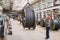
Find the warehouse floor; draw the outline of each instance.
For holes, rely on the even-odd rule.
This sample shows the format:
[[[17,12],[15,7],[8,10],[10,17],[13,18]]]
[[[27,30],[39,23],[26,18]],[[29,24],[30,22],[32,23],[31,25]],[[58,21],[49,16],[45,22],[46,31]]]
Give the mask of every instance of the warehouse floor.
[[[26,28],[25,30],[23,27],[19,22],[20,21],[18,21],[11,19],[11,23],[12,27],[11,25],[12,29],[13,35],[9,35],[5,38],[8,40],[45,40],[45,31],[46,29],[42,27],[38,26],[37,25],[35,30],[29,30]],[[50,31],[50,39],[47,40],[60,40],[60,30],[58,31]]]

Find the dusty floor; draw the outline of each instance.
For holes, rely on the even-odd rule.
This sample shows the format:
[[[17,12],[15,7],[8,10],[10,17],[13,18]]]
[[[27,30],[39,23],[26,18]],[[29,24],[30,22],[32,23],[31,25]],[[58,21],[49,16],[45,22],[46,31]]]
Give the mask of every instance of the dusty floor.
[[[13,34],[12,36],[10,35],[7,36],[7,40],[45,40],[45,28],[39,27],[41,26],[36,26],[36,29],[35,30],[31,30],[25,29],[23,27],[18,21],[11,19],[12,30]],[[60,40],[60,30],[58,31],[50,31],[50,39],[48,40]]]

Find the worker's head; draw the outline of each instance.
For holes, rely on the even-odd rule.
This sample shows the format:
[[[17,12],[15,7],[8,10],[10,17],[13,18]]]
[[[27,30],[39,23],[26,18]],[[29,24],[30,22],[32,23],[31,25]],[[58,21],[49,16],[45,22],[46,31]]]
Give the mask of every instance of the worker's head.
[[[48,15],[47,17],[46,15],[46,19],[49,20],[52,18]]]

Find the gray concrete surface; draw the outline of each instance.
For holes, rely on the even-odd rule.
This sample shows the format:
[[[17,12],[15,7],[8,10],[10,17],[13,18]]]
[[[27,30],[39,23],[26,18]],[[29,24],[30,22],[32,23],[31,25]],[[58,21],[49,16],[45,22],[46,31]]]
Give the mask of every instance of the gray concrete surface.
[[[39,26],[37,26],[35,30],[31,30],[25,29],[23,27],[18,21],[11,19],[12,30],[13,34],[12,36],[10,35],[7,36],[7,40],[45,40],[45,28],[43,28]],[[60,40],[60,31],[50,31],[50,39],[47,40]]]

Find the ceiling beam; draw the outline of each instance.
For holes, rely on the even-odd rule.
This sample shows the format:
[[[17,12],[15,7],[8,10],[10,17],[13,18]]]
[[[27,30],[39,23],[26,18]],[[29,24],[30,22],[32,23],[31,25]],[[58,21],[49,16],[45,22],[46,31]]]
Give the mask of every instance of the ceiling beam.
[[[28,7],[33,5],[41,1],[42,0],[37,0],[37,1],[29,5]]]

